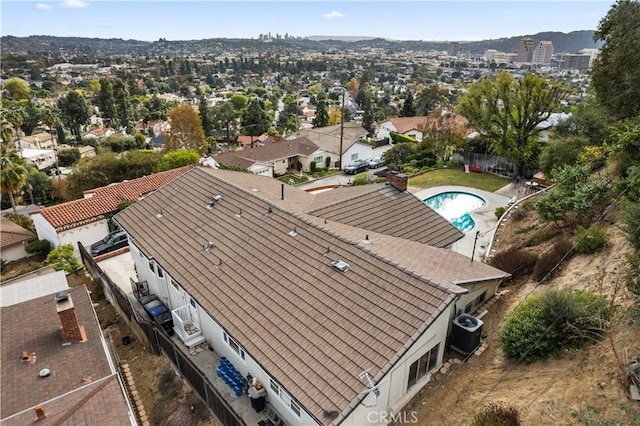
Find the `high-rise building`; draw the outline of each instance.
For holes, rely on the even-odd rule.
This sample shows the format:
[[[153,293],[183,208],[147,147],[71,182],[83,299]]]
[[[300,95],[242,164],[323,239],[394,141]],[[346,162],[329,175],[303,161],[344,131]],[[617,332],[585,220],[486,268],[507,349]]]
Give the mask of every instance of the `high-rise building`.
[[[533,59],[534,43],[534,39],[526,37],[519,40],[518,45],[518,51],[517,62],[531,63]]]
[[[457,56],[460,50],[459,43],[460,42],[450,42],[450,44],[448,50],[448,55],[451,56]]]
[[[536,64],[543,64],[547,65],[551,63],[551,59],[553,54],[553,45],[551,41],[540,41],[533,54],[533,58],[532,62]]]

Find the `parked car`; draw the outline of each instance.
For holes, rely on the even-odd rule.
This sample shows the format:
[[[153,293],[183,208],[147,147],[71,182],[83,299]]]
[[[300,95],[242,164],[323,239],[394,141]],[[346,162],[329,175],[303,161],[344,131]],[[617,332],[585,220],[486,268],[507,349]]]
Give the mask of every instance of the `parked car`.
[[[377,168],[378,168],[384,165],[384,162],[382,158],[380,157],[375,157],[368,161],[368,167],[372,169]]]
[[[362,161],[364,160],[355,160],[346,165],[343,170],[347,174],[356,174],[367,170],[369,166],[368,167],[368,162]]]
[[[127,234],[121,230],[110,232],[104,239],[103,239],[91,245],[90,250],[93,257],[108,253],[127,246],[128,242]]]

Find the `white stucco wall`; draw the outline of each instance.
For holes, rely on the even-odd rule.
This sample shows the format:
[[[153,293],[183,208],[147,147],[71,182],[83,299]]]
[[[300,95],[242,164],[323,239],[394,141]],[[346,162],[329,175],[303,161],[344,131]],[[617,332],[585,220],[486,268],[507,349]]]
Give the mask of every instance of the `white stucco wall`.
[[[11,246],[6,247],[2,248],[0,256],[4,261],[9,262],[25,258],[29,256],[25,249],[25,245],[22,243],[18,243]]]
[[[356,143],[343,153],[342,160],[343,167],[352,161],[356,159],[361,160],[370,160],[373,156],[373,148],[368,145],[360,143]],[[355,155],[355,158],[352,157]]]
[[[458,311],[464,311],[466,306],[470,303],[472,303],[472,310],[468,313],[472,314],[483,304],[495,295],[501,280],[494,280],[490,281],[475,284],[463,285],[460,286],[469,290],[469,293],[462,295],[456,304]],[[474,301],[485,292],[486,290],[485,300],[479,305],[475,304]],[[457,312],[453,312],[454,316],[457,316]]]
[[[249,170],[250,172],[258,175],[263,176],[273,177],[273,167],[261,164],[255,164],[251,166],[250,165]]]
[[[435,372],[442,363],[449,326],[453,308],[453,303],[441,313],[441,314],[427,330],[381,381],[380,389],[381,393],[376,406],[369,408],[361,404],[349,415],[341,425],[355,426],[370,425],[382,425],[388,423],[390,416],[398,414],[401,410],[430,379],[431,374],[427,374],[418,380],[411,388],[407,389],[410,365],[439,343],[436,367],[430,371]],[[374,402],[374,397],[370,395],[363,402],[368,405]],[[405,413],[408,423],[411,419],[411,413]],[[363,390],[366,388],[363,380]]]
[[[51,244],[52,248],[55,248],[61,245],[60,239],[55,229],[41,214],[36,213],[31,215],[31,218],[35,226],[38,239],[43,240],[48,240]]]
[[[76,254],[79,259],[79,251],[77,250],[78,242],[81,242],[87,249],[94,243],[102,239],[109,233],[109,229],[107,219],[103,219],[103,220],[67,230],[58,233],[59,241],[61,245],[70,244],[74,247]]]

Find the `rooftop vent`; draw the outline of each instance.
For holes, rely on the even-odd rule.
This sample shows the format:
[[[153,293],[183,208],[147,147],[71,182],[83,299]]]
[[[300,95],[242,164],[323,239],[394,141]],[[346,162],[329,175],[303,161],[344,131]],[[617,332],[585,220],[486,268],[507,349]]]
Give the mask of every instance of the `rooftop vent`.
[[[157,218],[162,218],[163,216],[163,212],[161,209],[156,215]]]
[[[210,251],[214,249],[215,247],[214,243],[210,241],[204,244],[203,245],[203,251]]]
[[[368,233],[362,241],[363,243],[367,244],[371,242],[371,238],[370,240]]]
[[[57,292],[55,295],[55,299],[56,303],[60,303],[65,301],[68,300],[69,294],[68,295],[68,290],[62,290],[64,291]]]
[[[206,208],[210,210],[214,208],[215,204],[215,201],[212,199],[206,206]]]
[[[234,215],[238,218],[241,218],[242,216],[242,211],[243,210],[239,209],[239,212]]]
[[[288,233],[288,234],[293,237],[297,236],[298,234],[298,233],[295,227]]]
[[[331,263],[332,266],[337,270],[343,273],[347,272],[349,270],[350,266],[349,264],[342,260],[336,260]]]
[[[222,200],[223,199],[222,195],[218,194],[217,194],[212,197],[212,199],[213,201],[218,202]]]

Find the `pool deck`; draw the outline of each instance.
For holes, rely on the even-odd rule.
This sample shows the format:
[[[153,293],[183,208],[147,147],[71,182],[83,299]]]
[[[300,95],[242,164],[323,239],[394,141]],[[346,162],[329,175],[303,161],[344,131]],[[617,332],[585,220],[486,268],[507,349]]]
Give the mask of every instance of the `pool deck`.
[[[497,223],[497,219],[494,212],[497,207],[502,206],[506,208],[509,200],[512,196],[519,196],[513,192],[513,186],[510,184],[495,192],[490,192],[469,187],[449,185],[433,187],[425,189],[413,188],[409,190],[418,198],[422,200],[444,192],[464,192],[478,196],[484,199],[485,205],[470,212],[470,214],[475,223],[475,227],[468,231],[463,238],[454,243],[451,247],[452,250],[469,257],[472,257],[474,242],[477,232],[480,232],[477,241],[475,255],[476,260],[484,254],[483,246],[486,247],[493,237]]]

